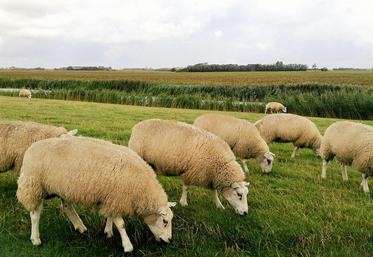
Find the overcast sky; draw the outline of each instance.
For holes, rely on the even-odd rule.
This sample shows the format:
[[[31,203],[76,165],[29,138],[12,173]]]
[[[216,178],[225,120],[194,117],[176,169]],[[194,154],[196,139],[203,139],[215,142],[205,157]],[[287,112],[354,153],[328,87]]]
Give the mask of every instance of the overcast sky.
[[[289,63],[316,64],[320,67],[373,67],[373,0],[168,0],[22,0],[0,0],[0,67],[18,66],[27,67],[58,67],[72,65],[102,65],[116,68],[131,67],[170,67],[183,66],[200,62],[217,63],[272,63],[279,60]]]

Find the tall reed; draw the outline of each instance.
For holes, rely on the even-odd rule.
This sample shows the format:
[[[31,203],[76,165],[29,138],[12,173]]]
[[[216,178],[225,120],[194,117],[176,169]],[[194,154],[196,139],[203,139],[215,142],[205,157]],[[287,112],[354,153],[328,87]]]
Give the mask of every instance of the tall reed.
[[[263,102],[274,101],[280,101],[288,107],[289,112],[310,116],[331,117],[355,119],[373,119],[373,88],[364,88],[359,86],[318,84],[279,85],[234,87],[230,86],[206,86],[153,84],[141,81],[119,80],[107,81],[59,80],[17,79],[0,79],[0,88],[29,88],[33,90],[33,97],[111,103],[150,106],[197,109],[215,110],[238,111],[263,112],[264,108]],[[0,91],[1,95],[17,95],[17,92]]]

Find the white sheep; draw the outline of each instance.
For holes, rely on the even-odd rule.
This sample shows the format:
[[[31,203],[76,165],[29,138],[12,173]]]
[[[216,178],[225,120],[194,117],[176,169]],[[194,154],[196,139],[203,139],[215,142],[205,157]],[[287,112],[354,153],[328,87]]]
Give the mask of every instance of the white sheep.
[[[89,206],[99,204],[101,214],[108,219],[108,223],[114,222],[122,238],[122,243],[125,253],[133,250],[132,244],[127,235],[124,225],[123,216],[140,215],[153,233],[158,241],[162,240],[168,243],[171,238],[171,223],[173,215],[169,207],[173,204],[167,202],[167,196],[161,185],[157,180],[154,171],[135,153],[126,147],[118,146],[104,141],[82,137],[66,137],[46,139],[35,143],[26,151],[18,183],[17,198],[30,213],[32,225],[31,241],[35,245],[41,245],[39,230],[39,221],[42,208],[43,199],[56,195],[62,199],[62,207],[75,228],[82,232],[86,231],[86,228],[72,206],[75,202]],[[112,236],[110,229],[105,228],[108,237]]]
[[[254,124],[258,129],[261,135],[266,142],[268,144],[272,142],[292,142],[294,146],[294,149],[291,157],[294,157],[299,154],[299,148],[308,148],[312,149],[317,157],[319,154],[319,150],[322,138],[322,137],[316,125],[312,121],[305,117],[293,114],[269,114],[258,121]]]
[[[270,113],[277,113],[282,112],[286,113],[287,111],[287,107],[286,107],[282,104],[278,102],[270,102],[266,104],[265,109],[265,114],[270,111],[272,112]]]
[[[348,180],[347,169],[347,165],[351,166],[355,169],[361,171],[363,179],[361,185],[365,193],[369,193],[368,181],[368,177],[373,175],[373,128],[370,126],[352,122],[345,121],[334,123],[330,126],[326,130],[323,138],[320,151],[323,164],[321,177],[326,179],[326,171],[330,160],[331,160],[335,157],[341,164],[342,180]]]
[[[24,153],[31,144],[40,140],[63,135],[72,135],[76,134],[77,130],[73,130],[69,132],[64,128],[32,122],[22,121],[0,121],[0,173],[13,169],[13,174],[18,175],[21,167]]]
[[[31,100],[32,94],[30,90],[26,89],[21,89],[19,92],[19,97],[25,97],[29,99],[30,100]]]
[[[183,184],[183,190],[180,202],[183,206],[187,205],[187,190],[189,185],[194,185],[206,187],[214,190],[214,200],[216,207],[224,209],[219,199],[217,190],[221,191],[230,204],[238,214],[242,215],[247,214],[248,210],[247,201],[248,183],[244,181],[245,176],[240,166],[235,160],[235,156],[227,144],[222,140],[213,134],[186,123],[156,119],[141,121],[133,127],[131,136],[129,142],[129,147],[139,154],[145,161],[155,168],[156,172],[163,175],[176,176],[182,176]]]
[[[240,158],[245,172],[249,172],[245,160],[245,159],[254,158],[260,166],[263,172],[270,172],[272,168],[274,158],[274,154],[270,152],[268,146],[261,136],[256,127],[248,121],[230,116],[218,114],[205,114],[200,116],[194,121],[193,125],[210,132],[216,135],[228,143],[236,157]]]

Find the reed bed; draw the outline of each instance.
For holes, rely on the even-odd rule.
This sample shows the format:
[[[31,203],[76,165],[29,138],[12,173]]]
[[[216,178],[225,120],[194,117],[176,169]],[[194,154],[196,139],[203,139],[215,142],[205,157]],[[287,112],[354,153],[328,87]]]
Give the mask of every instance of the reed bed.
[[[310,83],[312,84],[242,86],[238,87],[222,86],[171,85],[128,80],[57,80],[35,79],[10,79],[2,78],[0,82],[0,88],[28,88],[33,90],[33,97],[42,98],[97,102],[157,107],[215,110],[246,112],[264,112],[264,102],[277,101],[284,103],[288,108],[289,112],[310,116],[357,119],[373,119],[373,88],[357,86]],[[18,91],[0,91],[0,95],[14,96],[18,95]]]

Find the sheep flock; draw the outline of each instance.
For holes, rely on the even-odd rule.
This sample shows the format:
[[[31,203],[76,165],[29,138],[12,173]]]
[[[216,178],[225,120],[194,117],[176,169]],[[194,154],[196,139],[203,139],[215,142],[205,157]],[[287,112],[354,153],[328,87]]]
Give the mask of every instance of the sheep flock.
[[[31,221],[31,242],[35,245],[41,245],[39,225],[44,200],[59,197],[63,211],[71,222],[75,230],[85,234],[87,230],[73,205],[93,206],[97,205],[100,213],[106,220],[104,232],[108,238],[113,237],[113,226],[117,229],[120,235],[124,252],[131,252],[134,248],[125,228],[125,218],[134,215],[142,217],[144,222],[157,240],[170,243],[172,236],[172,222],[174,215],[171,209],[176,203],[168,201],[167,193],[158,181],[157,176],[180,176],[182,192],[178,203],[188,209],[188,191],[192,185],[212,190],[213,202],[218,209],[225,209],[219,198],[221,194],[238,215],[247,215],[249,208],[247,198],[249,187],[249,169],[245,160],[254,159],[264,173],[271,172],[273,166],[276,167],[276,155],[269,150],[272,142],[291,143],[295,146],[291,157],[296,158],[301,148],[310,148],[315,154],[315,159],[320,155],[321,178],[325,180],[328,163],[335,157],[341,164],[341,172],[343,180],[348,180],[347,165],[362,173],[361,187],[365,193],[369,193],[368,177],[373,175],[373,127],[354,122],[337,122],[328,127],[323,137],[315,124],[307,118],[298,115],[278,112],[287,112],[287,108],[279,103],[272,102],[267,105],[265,112],[272,112],[254,123],[226,115],[213,113],[201,115],[191,124],[171,120],[153,119],[141,121],[134,126],[127,147],[102,140],[75,135],[77,130],[68,131],[65,128],[25,121],[0,121],[0,173],[12,170],[14,175],[19,177],[16,197],[29,213]]]

